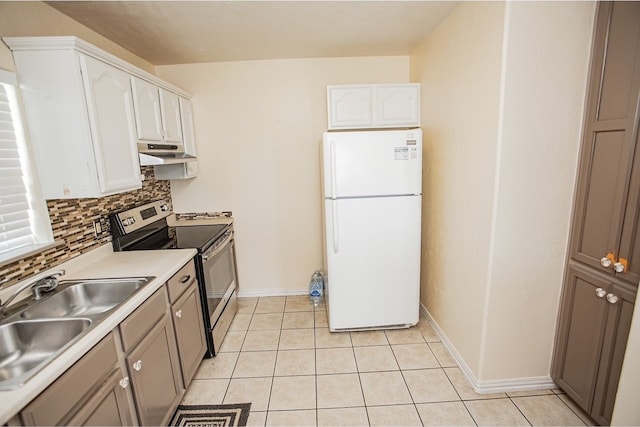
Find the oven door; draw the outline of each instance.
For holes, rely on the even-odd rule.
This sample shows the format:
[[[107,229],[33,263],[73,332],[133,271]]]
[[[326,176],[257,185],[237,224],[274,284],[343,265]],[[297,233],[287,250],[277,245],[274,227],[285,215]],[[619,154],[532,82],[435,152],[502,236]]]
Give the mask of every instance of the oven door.
[[[232,230],[228,230],[213,246],[202,255],[203,271],[208,313],[210,320],[210,327],[213,328],[221,313],[228,301],[236,286],[236,280],[232,244],[233,234]]]

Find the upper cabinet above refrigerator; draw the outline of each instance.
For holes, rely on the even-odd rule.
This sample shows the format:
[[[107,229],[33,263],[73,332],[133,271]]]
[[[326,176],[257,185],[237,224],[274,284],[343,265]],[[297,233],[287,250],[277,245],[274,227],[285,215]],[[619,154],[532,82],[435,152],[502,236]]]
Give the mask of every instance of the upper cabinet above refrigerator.
[[[404,83],[402,84],[347,85],[327,86],[328,114],[328,130],[363,129],[388,128],[411,128],[420,126],[420,84]]]

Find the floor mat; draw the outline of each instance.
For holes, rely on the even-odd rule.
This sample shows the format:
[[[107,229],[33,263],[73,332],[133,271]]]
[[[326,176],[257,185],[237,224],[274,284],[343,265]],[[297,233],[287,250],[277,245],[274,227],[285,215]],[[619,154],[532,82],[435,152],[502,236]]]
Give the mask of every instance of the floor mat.
[[[197,427],[217,427],[246,426],[250,410],[251,403],[245,403],[243,404],[211,405],[180,405],[176,411],[169,425],[172,426]]]

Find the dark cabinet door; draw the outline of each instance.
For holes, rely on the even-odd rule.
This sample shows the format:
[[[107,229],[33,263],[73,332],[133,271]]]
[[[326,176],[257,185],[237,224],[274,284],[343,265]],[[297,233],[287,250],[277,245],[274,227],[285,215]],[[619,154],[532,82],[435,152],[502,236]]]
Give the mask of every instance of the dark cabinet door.
[[[625,264],[625,271],[621,273],[616,273],[619,278],[632,285],[637,286],[640,281],[640,237],[639,233],[640,212],[640,128],[636,127],[636,149],[633,162],[627,202],[622,230],[619,257]],[[637,18],[640,23],[640,12]],[[640,64],[636,67],[640,70]]]
[[[558,385],[600,424],[609,424],[611,419],[640,275],[640,245],[638,231],[640,208],[640,150],[639,146],[640,92],[640,2],[603,2],[598,5],[578,179],[567,270],[561,303],[552,374]]]
[[[184,384],[190,383],[203,358],[206,348],[203,320],[199,295],[198,284],[195,280],[190,287],[172,307],[172,313],[181,365]]]
[[[165,425],[179,402],[183,388],[175,342],[175,337],[171,323],[166,314],[126,358],[140,424],[144,426],[151,426]]]
[[[611,274],[616,274],[615,265],[623,258],[628,261],[633,251],[635,232],[637,225],[639,178],[632,179],[634,159],[638,157],[636,151],[638,124],[638,97],[640,86],[640,2],[615,2],[601,4],[598,12],[583,137],[571,247],[571,258]],[[637,263],[631,263],[638,270]]]
[[[569,268],[566,280],[561,305],[561,313],[553,375],[556,382],[579,406],[589,413],[593,397],[605,328],[607,308],[606,297],[610,284],[606,277],[588,272],[578,267]]]
[[[635,289],[630,289],[625,283],[620,284],[613,284],[606,296],[607,304],[606,323],[597,379],[591,414],[592,418],[602,425],[606,425],[610,423],[612,415],[626,347],[636,295]]]
[[[553,371],[554,380],[567,394],[595,420],[604,425],[610,422],[612,413],[634,307],[636,290],[624,283],[616,283],[611,281],[605,273],[589,271],[588,268],[573,264],[569,268],[563,294],[560,320]]]

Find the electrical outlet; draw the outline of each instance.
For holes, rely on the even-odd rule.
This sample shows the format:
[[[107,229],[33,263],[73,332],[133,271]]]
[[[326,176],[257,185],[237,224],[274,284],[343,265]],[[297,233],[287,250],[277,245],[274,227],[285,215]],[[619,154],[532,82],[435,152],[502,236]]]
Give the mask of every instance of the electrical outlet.
[[[102,226],[99,219],[97,220],[95,220],[93,224],[94,228],[94,234],[96,238],[102,233]]]

